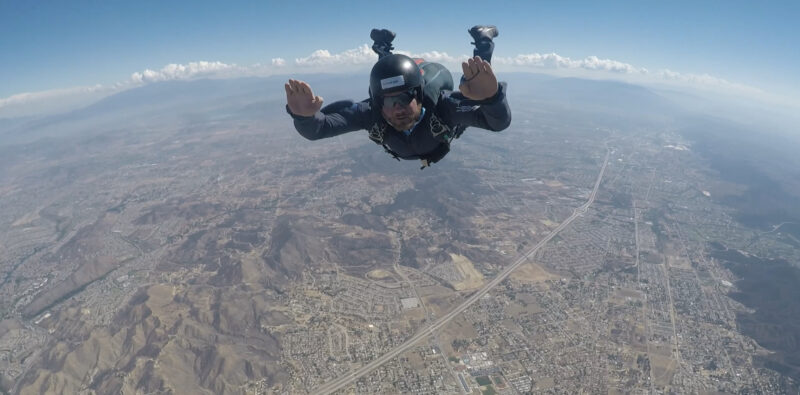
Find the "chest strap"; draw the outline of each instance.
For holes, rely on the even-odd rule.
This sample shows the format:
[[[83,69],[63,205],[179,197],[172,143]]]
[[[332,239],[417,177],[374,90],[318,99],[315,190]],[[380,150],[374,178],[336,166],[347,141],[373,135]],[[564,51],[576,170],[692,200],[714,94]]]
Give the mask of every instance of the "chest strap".
[[[421,170],[433,163],[437,162],[449,152],[449,145],[452,140],[459,137],[466,128],[458,124],[451,128],[431,111],[429,118],[429,130],[434,138],[441,141],[443,144],[426,158],[421,159],[422,165]],[[388,124],[385,121],[381,120],[374,123],[368,131],[369,138],[374,142],[382,146],[386,152],[399,161],[400,159],[399,155],[388,147],[385,143],[384,138]]]
[[[373,141],[382,146],[386,152],[390,154],[396,160],[400,161],[399,155],[388,147],[384,142],[385,129],[387,125],[385,122],[376,122],[369,130],[369,138]]]
[[[438,139],[443,135],[442,139],[446,142],[448,142],[454,138],[460,137],[451,132],[460,130],[459,124],[452,128],[442,121],[435,114],[431,113],[429,117],[429,129],[433,137]],[[369,130],[369,138],[378,144],[384,145],[384,137],[387,124],[384,122],[375,122]]]

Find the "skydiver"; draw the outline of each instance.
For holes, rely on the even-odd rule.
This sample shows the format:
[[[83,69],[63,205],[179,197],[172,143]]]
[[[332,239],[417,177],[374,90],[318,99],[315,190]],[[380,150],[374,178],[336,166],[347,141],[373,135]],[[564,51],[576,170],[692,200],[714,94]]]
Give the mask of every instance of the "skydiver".
[[[287,100],[286,110],[294,120],[294,125],[299,134],[310,140],[327,138],[358,130],[368,130],[370,139],[379,144],[396,159],[420,159],[424,168],[442,159],[449,152],[451,140],[460,136],[465,127],[472,126],[497,132],[507,128],[511,121],[511,113],[506,98],[506,82],[498,83],[490,63],[494,47],[493,39],[499,34],[496,26],[479,26],[467,30],[474,40],[473,57],[462,63],[463,76],[457,92],[452,90],[452,78],[448,70],[442,65],[391,53],[394,33],[385,29],[372,29],[371,36],[374,42],[372,49],[380,56],[370,73],[369,99],[359,102],[344,100],[322,107],[323,99],[315,95],[309,85],[302,81],[291,79],[285,85]]]

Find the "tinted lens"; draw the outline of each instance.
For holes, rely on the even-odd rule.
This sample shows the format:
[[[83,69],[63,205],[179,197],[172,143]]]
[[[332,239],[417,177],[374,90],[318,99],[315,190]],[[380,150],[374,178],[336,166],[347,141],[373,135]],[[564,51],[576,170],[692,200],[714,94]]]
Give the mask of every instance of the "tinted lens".
[[[385,96],[383,99],[383,103],[384,107],[392,107],[396,104],[403,106],[408,106],[415,97],[415,92],[412,90],[405,92],[395,96]]]

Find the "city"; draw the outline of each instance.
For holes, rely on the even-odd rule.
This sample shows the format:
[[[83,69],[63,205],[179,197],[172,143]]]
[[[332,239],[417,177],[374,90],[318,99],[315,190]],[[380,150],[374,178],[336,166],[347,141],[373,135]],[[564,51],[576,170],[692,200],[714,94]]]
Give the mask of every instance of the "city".
[[[753,257],[798,261],[800,251],[790,244],[793,234],[748,228],[736,221],[734,210],[714,199],[720,194],[737,194],[743,187],[718,178],[685,137],[671,128],[598,122],[516,111],[514,129],[497,135],[469,129],[445,161],[421,172],[415,166],[394,162],[361,135],[343,136],[322,144],[301,144],[288,123],[265,132],[262,121],[222,122],[187,128],[121,129],[113,139],[90,135],[72,144],[29,145],[5,155],[9,179],[0,190],[1,254],[0,388],[9,393],[68,392],[99,393],[113,392],[518,394],[544,393],[781,393],[798,387],[791,375],[768,368],[776,355],[740,329],[741,316],[753,310],[733,297],[740,279],[719,253],[734,250]]]

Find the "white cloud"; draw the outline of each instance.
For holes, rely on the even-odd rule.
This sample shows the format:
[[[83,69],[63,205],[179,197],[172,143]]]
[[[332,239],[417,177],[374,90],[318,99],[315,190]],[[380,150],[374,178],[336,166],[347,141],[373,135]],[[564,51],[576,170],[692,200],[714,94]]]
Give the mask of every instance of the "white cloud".
[[[602,59],[596,56],[589,56],[583,59],[573,59],[553,53],[545,54],[534,53],[530,54],[521,54],[514,57],[495,57],[492,63],[498,71],[533,71],[558,75],[566,75],[587,78],[610,78],[632,83],[674,85],[704,90],[713,90],[744,95],[759,95],[766,99],[767,93],[755,87],[728,81],[724,79],[707,74],[701,74],[681,73],[666,69],[651,71],[646,68],[610,59]]]
[[[235,71],[238,67],[234,64],[227,64],[219,62],[198,61],[200,62],[192,62],[186,65],[178,64],[169,64],[157,71],[147,69],[142,72],[136,72],[131,75],[130,80],[136,84],[173,80],[184,80],[213,75],[228,71]]]
[[[364,44],[356,48],[348,50],[337,54],[332,54],[326,49],[317,50],[307,57],[299,58],[295,58],[295,65],[302,67],[330,66],[349,65],[364,65],[374,63],[377,59],[377,55],[372,51],[368,45]]]
[[[350,72],[368,69],[378,60],[377,56],[366,43],[356,48],[333,54],[327,50],[317,50],[306,57],[296,58],[292,65],[287,65],[280,57],[280,66],[286,66],[293,71],[334,73],[341,72]],[[453,67],[457,66],[468,57],[467,55],[453,56],[445,52],[435,51],[416,53],[400,50],[394,52],[416,58],[422,58],[428,61],[437,62]],[[277,65],[275,58],[272,65]]]
[[[416,58],[421,58],[427,61],[440,63],[450,65],[458,65],[469,57],[466,55],[456,56],[452,56],[444,52],[435,51],[419,53],[411,53],[403,51],[395,51],[398,53],[404,54],[411,57]]]
[[[608,59],[601,59],[595,56],[590,56],[580,60],[574,60],[568,57],[563,57],[555,53],[544,54],[535,53],[531,54],[521,54],[514,57],[497,57],[493,59],[493,64],[497,65],[508,66],[528,67],[542,69],[582,69],[594,71],[602,71],[625,74],[646,74],[648,69],[636,67],[630,64]]]
[[[169,64],[158,70],[147,69],[140,72],[134,72],[127,80],[108,85],[99,85],[67,88],[17,94],[6,98],[0,98],[0,117],[14,117],[34,115],[43,115],[72,110],[90,104],[107,96],[135,87],[150,83],[175,80],[189,80],[199,78],[232,78],[250,75],[269,75],[272,69],[258,64],[247,67],[241,67],[234,64],[227,64],[220,62],[199,61],[186,64]]]
[[[173,80],[187,80],[199,78],[230,78],[248,76],[263,76],[301,72],[322,72],[326,73],[357,72],[368,70],[378,57],[367,44],[335,54],[323,49],[312,52],[309,56],[297,58],[290,62],[280,57],[272,58],[269,64],[245,66],[208,61],[201,61],[184,64],[169,64],[158,70],[147,69],[143,71],[132,73],[128,79],[111,85],[97,85],[18,94],[5,98],[0,98],[0,117],[9,117],[49,113],[77,108],[108,95],[127,89],[149,83]],[[592,56],[581,59],[573,59],[553,53],[543,54],[532,53],[506,57],[494,57],[493,64],[498,72],[518,71],[538,72],[587,78],[611,78],[633,83],[674,85],[765,97],[766,93],[754,87],[735,83],[707,74],[686,74],[667,69],[653,71],[624,62]],[[445,52],[433,51],[420,53],[396,52],[444,64],[456,73],[460,72],[460,64],[468,55],[453,56]]]
[[[198,78],[219,78],[243,76],[263,70],[260,64],[244,68],[235,65],[218,62],[199,61],[186,64],[169,64],[158,70],[147,69],[143,71],[132,73],[127,80],[108,85],[99,85],[67,88],[17,94],[6,98],[0,98],[0,117],[14,117],[34,115],[43,115],[72,110],[85,106],[112,94],[148,83],[173,80],[188,80]]]
[[[590,56],[581,61],[581,67],[590,70],[602,70],[626,74],[639,73],[646,74],[648,69],[642,68],[638,68],[630,64],[608,59],[600,59],[595,56]]]

